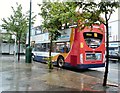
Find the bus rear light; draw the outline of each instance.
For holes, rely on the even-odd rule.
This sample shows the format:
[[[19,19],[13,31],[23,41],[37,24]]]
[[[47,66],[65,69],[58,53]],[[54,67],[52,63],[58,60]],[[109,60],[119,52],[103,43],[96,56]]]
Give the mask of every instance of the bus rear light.
[[[83,63],[83,54],[80,54],[80,61],[82,65]]]
[[[103,63],[105,63],[106,59],[105,54],[103,54]]]
[[[84,46],[83,42],[80,43],[80,48],[83,48]]]

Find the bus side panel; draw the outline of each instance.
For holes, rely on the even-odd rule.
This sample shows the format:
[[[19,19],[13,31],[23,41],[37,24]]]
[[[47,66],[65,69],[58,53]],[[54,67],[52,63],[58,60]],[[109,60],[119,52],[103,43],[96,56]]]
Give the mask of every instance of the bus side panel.
[[[74,30],[74,37],[73,44],[72,42],[70,53],[69,51],[67,58],[66,56],[65,62],[67,62],[71,64],[69,65],[76,66],[78,66],[76,65],[80,63],[80,59],[79,61],[80,58],[79,55],[79,51],[80,45],[79,47],[80,43],[79,45],[80,35],[80,33],[77,28]]]
[[[59,56],[63,56],[64,58],[65,59],[68,54],[69,53],[61,53],[57,55],[52,57],[52,62],[56,62]]]

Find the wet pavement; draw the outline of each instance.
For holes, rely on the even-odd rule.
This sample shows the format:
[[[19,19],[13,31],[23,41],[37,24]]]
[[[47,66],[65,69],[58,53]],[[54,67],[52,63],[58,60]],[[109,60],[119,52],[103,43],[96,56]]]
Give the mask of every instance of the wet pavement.
[[[103,79],[96,77],[84,74],[84,71],[79,72],[79,73],[73,70],[61,69],[57,68],[59,67],[54,67],[54,69],[50,71],[49,70],[46,64],[36,62],[32,62],[31,64],[25,62],[24,57],[23,59],[22,57],[20,62],[17,62],[15,61],[13,56],[8,57],[2,56],[0,59],[0,81],[0,92],[5,91],[94,91],[92,92],[100,91],[103,93],[103,91],[106,93],[118,93],[119,90],[117,85],[110,81],[108,81],[108,85],[105,87],[102,86]]]

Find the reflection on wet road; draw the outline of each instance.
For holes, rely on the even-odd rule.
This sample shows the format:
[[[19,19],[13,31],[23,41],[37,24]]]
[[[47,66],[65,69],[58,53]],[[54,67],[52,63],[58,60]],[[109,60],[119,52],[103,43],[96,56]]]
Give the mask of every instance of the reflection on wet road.
[[[108,74],[108,80],[110,80],[110,81],[115,83],[118,84],[119,77],[118,79],[119,76],[120,78],[120,73],[119,75],[120,71],[119,69],[120,67],[119,63],[120,65],[120,63],[116,62],[117,63],[110,62],[109,67],[108,71],[109,69]],[[103,78],[104,73],[105,69],[106,68],[92,68],[94,69],[90,69],[94,72],[92,73],[87,73],[85,74],[91,75],[95,77]],[[97,74],[98,73],[100,74]]]
[[[11,59],[7,60],[5,58],[1,58],[4,60],[0,61],[0,81],[0,90],[3,91],[48,91],[76,91],[91,90],[94,85],[97,84],[101,84],[102,80],[100,76],[103,75],[103,72],[91,70],[84,70],[80,71],[72,69],[73,70],[67,69],[60,69],[56,67],[50,72],[49,71],[47,65],[45,64],[34,62],[33,62],[30,64],[25,63],[22,59],[21,62],[14,62],[14,60],[10,58]],[[102,88],[99,90],[106,91],[106,89],[104,88]],[[88,74],[91,73],[93,74]],[[95,73],[95,77],[94,75]],[[107,89],[109,89],[108,87]]]

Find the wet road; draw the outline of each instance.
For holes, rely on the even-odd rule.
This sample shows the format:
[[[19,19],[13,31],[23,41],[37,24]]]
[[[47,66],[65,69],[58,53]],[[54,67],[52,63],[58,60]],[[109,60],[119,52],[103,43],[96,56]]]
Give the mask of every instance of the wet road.
[[[109,67],[108,80],[109,80],[114,83],[118,84],[118,80],[120,79],[118,79],[120,76],[120,68],[119,70],[120,66],[120,63],[116,62],[117,63],[110,62]],[[95,77],[103,78],[105,69],[104,67],[102,68],[95,68],[91,69],[91,71],[86,73],[87,75],[91,75]]]
[[[0,81],[0,91],[90,91],[98,91],[98,89],[101,91],[118,90],[118,88],[116,87],[107,87],[107,89],[100,86],[102,82],[103,74],[103,69],[99,69],[93,70],[94,69],[89,70],[85,70],[81,71],[73,69],[71,70],[67,68],[63,69],[60,69],[56,67],[50,72],[49,71],[47,65],[48,64],[44,64],[36,62],[32,62],[32,64],[26,64],[24,60],[24,55],[22,58],[21,56],[21,61],[19,63],[14,60],[14,56],[2,56],[0,59]],[[118,83],[109,78],[108,82],[111,83],[115,84]],[[96,88],[96,85],[100,85],[98,86]],[[116,76],[115,74],[114,76]]]

